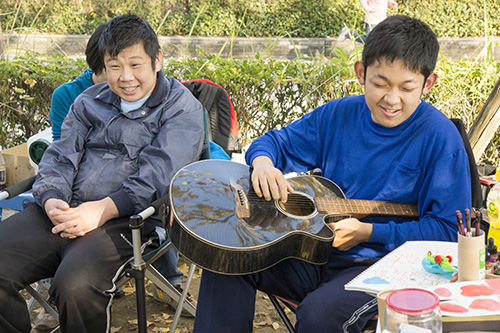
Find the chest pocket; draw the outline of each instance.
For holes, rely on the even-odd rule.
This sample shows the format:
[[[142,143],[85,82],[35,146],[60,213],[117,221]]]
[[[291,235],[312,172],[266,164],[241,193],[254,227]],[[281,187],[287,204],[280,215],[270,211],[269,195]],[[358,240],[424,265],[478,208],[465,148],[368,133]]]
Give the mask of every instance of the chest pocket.
[[[420,179],[421,171],[421,167],[412,168],[399,163],[398,163],[382,190],[380,192],[378,200],[389,200],[395,202],[416,202],[419,190]]]

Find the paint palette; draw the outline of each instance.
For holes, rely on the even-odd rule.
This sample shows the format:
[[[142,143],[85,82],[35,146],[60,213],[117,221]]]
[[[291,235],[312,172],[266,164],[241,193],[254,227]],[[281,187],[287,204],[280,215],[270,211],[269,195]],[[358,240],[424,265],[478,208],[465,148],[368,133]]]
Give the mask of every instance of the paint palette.
[[[480,281],[458,282],[445,284],[428,289],[436,294],[440,299],[440,308],[442,315],[447,316],[464,317],[475,316],[496,315],[500,314],[500,278]]]

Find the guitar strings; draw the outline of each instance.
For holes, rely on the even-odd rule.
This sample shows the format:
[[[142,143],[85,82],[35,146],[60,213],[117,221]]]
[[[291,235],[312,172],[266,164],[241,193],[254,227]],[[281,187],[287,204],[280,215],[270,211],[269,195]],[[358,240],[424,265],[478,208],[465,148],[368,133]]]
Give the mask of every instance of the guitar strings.
[[[329,207],[337,207],[341,206],[345,207],[347,206],[359,209],[368,208],[378,208],[377,204],[368,202],[364,200],[352,199],[347,199],[335,197],[328,197],[324,198],[317,198],[322,201],[320,204]],[[284,204],[288,207],[300,207],[307,204],[313,204],[313,201],[310,199],[302,196],[290,197],[289,195],[289,200]],[[249,202],[254,203],[258,202],[270,205],[274,205],[274,201],[267,201],[262,198],[260,198],[254,193],[248,193],[247,196]],[[395,207],[389,202],[383,204],[388,205],[394,210],[405,210],[409,208],[403,208]],[[405,205],[407,204],[399,204],[395,206]],[[350,203],[354,202],[354,204]]]
[[[369,207],[376,206],[376,203],[372,201],[371,204],[369,201],[356,199],[347,199],[335,197],[325,197],[321,198],[316,198],[321,201],[321,204],[328,205],[351,205],[350,202],[354,202],[356,206]],[[315,202],[308,197],[298,196],[294,197],[289,195],[289,199],[286,204],[293,203],[310,203]],[[262,198],[257,196],[254,192],[247,194],[247,198],[251,201],[263,201],[272,203],[275,201],[267,201]],[[391,205],[392,203],[388,202],[383,204]]]

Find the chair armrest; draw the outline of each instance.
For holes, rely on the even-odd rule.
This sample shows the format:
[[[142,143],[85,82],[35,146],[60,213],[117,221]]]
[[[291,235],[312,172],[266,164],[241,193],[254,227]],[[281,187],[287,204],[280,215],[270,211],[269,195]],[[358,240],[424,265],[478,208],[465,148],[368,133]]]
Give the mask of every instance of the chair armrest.
[[[133,256],[133,260],[132,269],[137,271],[141,271],[145,268],[146,264],[142,256],[142,251],[141,230],[144,225],[144,220],[156,213],[162,205],[169,199],[168,193],[150,204],[148,207],[137,214],[130,216],[130,226],[132,233]]]
[[[0,192],[0,200],[9,199],[14,197],[22,193],[31,189],[34,182],[36,176],[33,176],[20,182],[10,186],[4,189],[4,190]]]
[[[169,201],[169,197],[168,193],[153,202],[146,208],[137,214],[134,215],[130,218],[137,218],[139,217],[143,219],[141,220],[144,220],[158,212],[161,205]]]

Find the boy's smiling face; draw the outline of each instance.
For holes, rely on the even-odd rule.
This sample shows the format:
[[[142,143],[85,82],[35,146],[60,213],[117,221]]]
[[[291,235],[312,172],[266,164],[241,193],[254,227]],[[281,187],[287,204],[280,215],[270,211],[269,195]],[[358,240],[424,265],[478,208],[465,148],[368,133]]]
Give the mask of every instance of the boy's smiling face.
[[[394,127],[402,123],[411,116],[418,106],[422,95],[427,94],[436,82],[437,74],[433,73],[426,79],[424,85],[424,76],[419,72],[413,71],[404,66],[403,60],[397,59],[392,62],[387,61],[383,57],[381,60],[367,67],[365,77],[365,68],[362,62],[358,61],[355,64],[355,71],[359,83],[365,87],[365,97],[367,105],[371,112],[372,120],[381,125],[389,128]]]
[[[161,69],[162,53],[160,50],[155,60],[155,68],[152,68],[151,59],[145,51],[142,42],[140,42],[122,50],[115,57],[105,53],[104,60],[109,88],[124,100],[130,102],[134,102],[149,96],[155,88],[157,76],[157,72]]]

